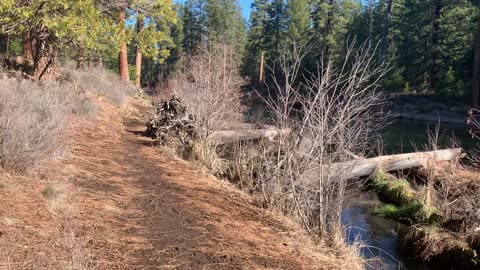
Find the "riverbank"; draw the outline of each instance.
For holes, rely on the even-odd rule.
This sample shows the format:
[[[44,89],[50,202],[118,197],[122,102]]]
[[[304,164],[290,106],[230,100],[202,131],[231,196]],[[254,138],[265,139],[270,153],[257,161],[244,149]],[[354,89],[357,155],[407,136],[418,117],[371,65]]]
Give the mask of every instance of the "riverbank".
[[[414,174],[406,175],[400,180],[393,176],[378,172],[372,177],[370,186],[376,192],[381,200],[389,204],[376,206],[373,211],[375,215],[383,217],[405,224],[398,231],[398,241],[393,237],[391,241],[397,241],[397,246],[411,260],[423,262],[437,269],[476,269],[480,269],[480,247],[479,243],[480,235],[480,215],[478,201],[478,196],[480,188],[480,172],[473,168],[468,168],[450,163],[431,164],[425,168],[416,170]]]
[[[420,121],[424,121],[434,123],[439,123],[463,126],[467,126],[466,120],[468,116],[468,111],[470,107],[464,103],[462,99],[456,98],[446,99],[428,95],[404,94],[395,94],[388,97],[388,101],[387,110],[392,118],[401,119]]]

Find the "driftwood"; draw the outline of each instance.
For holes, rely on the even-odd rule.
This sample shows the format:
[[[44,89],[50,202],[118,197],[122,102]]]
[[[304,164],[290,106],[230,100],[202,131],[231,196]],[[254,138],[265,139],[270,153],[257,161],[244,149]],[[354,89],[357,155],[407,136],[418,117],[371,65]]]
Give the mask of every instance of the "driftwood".
[[[333,179],[356,179],[362,177],[371,175],[376,169],[381,169],[386,172],[395,171],[424,166],[431,160],[440,161],[452,161],[463,157],[463,153],[462,149],[447,149],[443,150],[440,150],[428,152],[422,152],[402,154],[383,156],[365,159],[354,159],[350,161],[332,164],[324,167],[323,173],[328,172]],[[307,180],[312,180],[317,179],[321,169],[317,168],[311,168],[304,173],[304,178]]]
[[[218,131],[211,134],[211,136],[216,144],[221,145],[234,143],[242,141],[252,141],[256,140],[265,139],[270,141],[274,141],[280,134],[287,135],[290,133],[289,130],[282,130],[272,127],[270,128],[262,129],[240,130]]]

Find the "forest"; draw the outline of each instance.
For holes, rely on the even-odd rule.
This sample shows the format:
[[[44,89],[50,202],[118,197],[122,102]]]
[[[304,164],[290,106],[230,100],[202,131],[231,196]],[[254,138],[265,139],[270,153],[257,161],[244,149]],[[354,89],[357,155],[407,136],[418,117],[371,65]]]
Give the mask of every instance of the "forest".
[[[79,68],[89,65],[102,64],[120,73],[123,80],[132,80],[138,86],[153,87],[179,71],[182,61],[203,45],[217,43],[229,45],[233,50],[233,57],[243,76],[249,78],[249,84],[258,88],[265,81],[269,81],[271,68],[282,51],[296,44],[311,44],[304,70],[313,71],[317,62],[328,59],[335,62],[343,55],[350,44],[360,45],[367,41],[375,45],[375,62],[388,62],[389,72],[381,84],[390,93],[426,93],[451,98],[464,98],[465,102],[477,107],[478,103],[480,45],[475,43],[478,27],[479,7],[477,1],[428,0],[387,0],[362,2],[351,0],[338,1],[332,0],[309,1],[305,0],[257,0],[252,3],[249,20],[243,18],[238,1],[232,0],[213,1],[203,0],[190,0],[176,5],[170,1],[82,1],[6,1],[0,6],[1,26],[0,52],[7,57],[22,55],[24,59],[31,61],[36,77],[47,78],[50,71],[58,62],[74,60]],[[263,72],[259,71],[264,58]]]

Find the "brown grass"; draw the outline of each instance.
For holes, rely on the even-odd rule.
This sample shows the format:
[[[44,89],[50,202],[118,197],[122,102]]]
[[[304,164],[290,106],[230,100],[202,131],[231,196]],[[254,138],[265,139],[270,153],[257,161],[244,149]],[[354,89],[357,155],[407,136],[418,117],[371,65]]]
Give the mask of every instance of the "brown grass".
[[[56,82],[35,82],[23,80],[7,79],[0,79],[0,167],[19,173],[26,173],[46,161],[62,157],[68,145],[67,133],[74,119],[86,119],[91,120],[95,118],[98,109],[95,100],[104,96],[116,104],[120,105],[126,103],[127,97],[135,94],[131,87],[125,86],[112,74],[103,70],[93,70],[85,72],[63,69],[63,80]]]
[[[476,253],[463,238],[444,229],[434,226],[423,227],[421,226],[411,226],[408,230],[404,237],[404,242],[410,254],[417,259],[424,261],[429,261],[455,267],[459,267],[463,269],[472,269],[480,262]]]

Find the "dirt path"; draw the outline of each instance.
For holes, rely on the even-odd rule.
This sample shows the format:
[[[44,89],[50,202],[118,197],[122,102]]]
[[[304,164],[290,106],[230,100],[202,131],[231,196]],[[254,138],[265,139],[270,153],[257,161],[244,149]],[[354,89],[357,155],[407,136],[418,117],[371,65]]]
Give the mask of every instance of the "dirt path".
[[[101,269],[342,269],[330,255],[307,251],[302,245],[305,239],[288,221],[254,206],[250,197],[237,191],[225,183],[195,169],[186,162],[174,159],[154,148],[151,141],[140,134],[145,128],[138,112],[122,116],[109,112],[94,126],[84,129],[74,148],[73,157],[66,167],[74,175],[77,192],[75,205],[79,209],[77,217],[83,228],[91,226],[94,236],[87,246],[92,254],[89,264]]]

